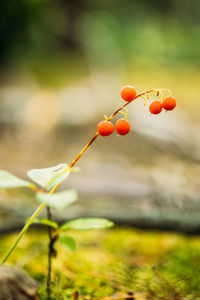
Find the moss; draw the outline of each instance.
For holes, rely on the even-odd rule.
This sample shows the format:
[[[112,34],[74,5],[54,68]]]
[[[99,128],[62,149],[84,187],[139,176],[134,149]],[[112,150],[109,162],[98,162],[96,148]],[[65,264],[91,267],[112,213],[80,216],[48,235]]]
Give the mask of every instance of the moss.
[[[127,228],[116,228],[103,231],[73,232],[69,233],[77,240],[78,246],[78,250],[72,254],[61,245],[57,244],[58,255],[53,264],[53,299],[67,299],[71,297],[75,290],[85,297],[90,297],[99,298],[122,292],[124,293],[133,292],[139,293],[138,299],[181,299],[181,297],[193,298],[200,294],[200,237],[184,236],[171,233],[148,232]],[[42,299],[46,298],[45,288],[47,261],[47,247],[48,239],[45,231],[31,230],[23,239],[18,247],[10,258],[9,263],[20,266],[39,282],[40,286],[39,290]],[[11,234],[1,238],[1,255],[16,236],[16,234]]]

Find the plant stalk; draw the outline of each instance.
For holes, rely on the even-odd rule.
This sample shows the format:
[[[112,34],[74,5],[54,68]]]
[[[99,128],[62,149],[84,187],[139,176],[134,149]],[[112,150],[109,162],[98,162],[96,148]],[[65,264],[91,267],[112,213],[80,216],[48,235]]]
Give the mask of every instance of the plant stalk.
[[[36,210],[33,214],[29,220],[25,225],[19,234],[16,240],[10,248],[6,254],[1,261],[1,264],[5,263],[8,258],[13,251],[16,247],[21,239],[35,219],[39,214],[44,207],[45,207],[45,203],[42,203]],[[99,135],[98,132],[96,132],[92,139],[89,142],[81,151],[70,164],[71,165],[68,166],[72,168],[87,150],[93,143]],[[154,92],[157,90],[153,89],[148,91],[147,91],[137,95],[135,99],[129,102],[127,102],[114,112],[107,120],[109,121],[115,116],[125,107],[131,103],[136,99],[152,92]],[[61,183],[57,184],[49,193],[52,194],[55,192],[60,185]]]

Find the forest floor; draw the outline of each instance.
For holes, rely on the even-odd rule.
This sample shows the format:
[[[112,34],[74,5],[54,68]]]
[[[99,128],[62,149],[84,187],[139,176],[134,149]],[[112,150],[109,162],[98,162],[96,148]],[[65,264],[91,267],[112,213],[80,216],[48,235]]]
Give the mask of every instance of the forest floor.
[[[101,231],[69,232],[77,241],[77,250],[73,253],[64,248],[62,244],[57,244],[58,255],[53,261],[53,278],[52,299],[60,300],[72,298],[75,291],[79,291],[79,299],[118,299],[121,297],[126,298],[127,293],[134,300],[155,299],[200,299],[200,237],[194,236],[187,236],[174,233],[145,231],[121,227],[114,227],[116,228]],[[39,292],[41,299],[46,299],[45,287],[46,283],[47,261],[47,252],[48,236],[46,230],[32,229],[26,234],[16,250],[10,257],[8,263],[22,268],[39,283]],[[2,256],[16,237],[17,233],[1,236],[0,256]]]

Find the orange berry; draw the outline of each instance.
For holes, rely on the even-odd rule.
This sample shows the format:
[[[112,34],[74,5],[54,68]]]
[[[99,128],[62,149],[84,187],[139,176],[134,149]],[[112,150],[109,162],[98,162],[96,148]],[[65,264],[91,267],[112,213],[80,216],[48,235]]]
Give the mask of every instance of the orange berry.
[[[114,125],[110,122],[106,121],[101,121],[98,125],[97,129],[98,133],[102,136],[108,136],[113,133],[114,129]]]
[[[128,132],[130,131],[130,124],[128,120],[123,119],[119,119],[116,123],[115,126],[117,133],[121,135],[125,135],[129,133]]]
[[[136,91],[134,87],[129,85],[125,86],[121,89],[121,96],[123,100],[124,98],[124,100],[129,102],[135,99],[136,95]]]
[[[159,114],[162,110],[162,105],[160,101],[156,100],[154,101],[150,104],[149,109],[152,114]]]
[[[168,97],[165,97],[162,103],[162,107],[166,110],[168,111],[173,110],[176,106],[176,102],[175,98],[171,96],[166,96]]]

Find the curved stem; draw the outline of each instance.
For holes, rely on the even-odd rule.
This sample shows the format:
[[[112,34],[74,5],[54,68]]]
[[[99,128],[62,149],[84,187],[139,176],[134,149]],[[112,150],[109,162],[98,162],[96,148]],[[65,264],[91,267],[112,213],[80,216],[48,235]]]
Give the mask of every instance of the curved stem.
[[[46,204],[44,203],[42,203],[36,210],[28,221],[23,228],[19,234],[16,240],[10,248],[6,254],[1,261],[1,264],[6,262],[6,261],[10,255],[16,247],[21,239],[35,219],[39,214]],[[92,139],[88,142],[88,143],[74,159],[70,164],[71,165],[68,166],[72,168],[87,150],[93,143],[99,135],[99,134],[100,133],[96,132]],[[135,99],[129,102],[127,102],[118,109],[112,114],[110,116],[108,119],[109,122],[112,118],[113,118],[124,108],[131,103],[136,99],[142,96],[150,93],[155,91],[155,89],[152,89],[137,95]],[[58,183],[50,192],[50,194],[53,194],[57,189],[60,185],[62,183]]]
[[[99,134],[100,133],[96,132],[92,139],[88,142],[88,143],[74,159],[70,164],[70,165],[68,166],[72,168],[82,156],[92,144],[96,139],[99,135]],[[127,102],[119,108],[112,114],[107,119],[107,121],[109,121],[113,119],[118,113],[128,105],[134,101],[136,99],[150,93],[156,91],[153,89],[148,91],[147,91],[137,95],[135,99],[131,101]],[[54,193],[60,185],[62,183],[59,183],[52,189],[50,193]]]

